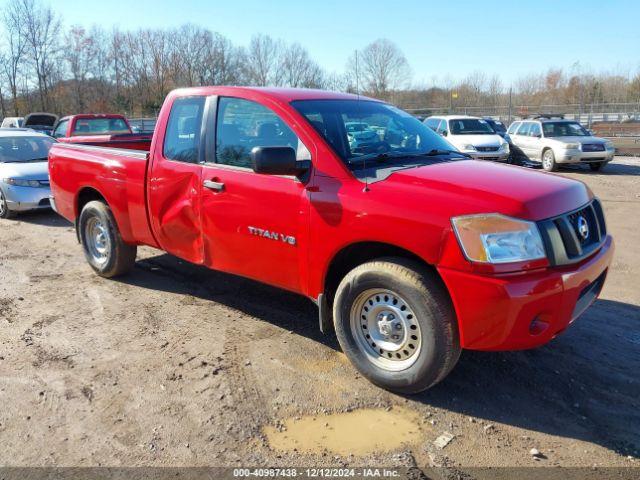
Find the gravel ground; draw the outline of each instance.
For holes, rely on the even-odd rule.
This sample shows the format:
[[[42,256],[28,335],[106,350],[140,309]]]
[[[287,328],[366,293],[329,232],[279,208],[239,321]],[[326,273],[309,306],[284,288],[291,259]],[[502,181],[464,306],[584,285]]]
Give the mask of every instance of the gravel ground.
[[[141,248],[136,270],[118,282],[97,278],[86,264],[70,224],[51,212],[33,213],[0,223],[0,466],[363,466],[367,465],[441,467],[439,475],[484,476],[470,471],[475,467],[514,466],[628,467],[640,465],[640,255],[640,159],[619,158],[598,175],[578,167],[559,173],[586,182],[603,201],[610,231],[616,239],[616,256],[600,300],[560,338],[534,351],[495,353],[464,352],[458,366],[444,382],[424,394],[406,398],[380,390],[361,378],[342,355],[334,338],[318,333],[316,309],[308,300],[243,279],[208,271],[149,248]],[[319,429],[344,429],[305,443],[314,421]],[[340,447],[343,440],[352,443],[358,455],[348,455]]]

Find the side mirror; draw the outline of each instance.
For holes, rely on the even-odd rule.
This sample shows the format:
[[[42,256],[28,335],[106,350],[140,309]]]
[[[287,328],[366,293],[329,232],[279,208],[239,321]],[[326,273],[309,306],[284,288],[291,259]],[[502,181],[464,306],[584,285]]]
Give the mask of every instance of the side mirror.
[[[446,136],[444,137],[448,136],[448,132],[449,131],[445,130],[441,132],[442,136]]]
[[[278,175],[291,175],[298,176],[309,170],[310,166],[310,162],[296,161],[296,153],[294,149],[290,147],[258,147],[253,148],[251,152],[252,163],[254,172],[263,174]]]
[[[538,133],[533,136],[536,138],[540,138],[542,137],[541,133]]]

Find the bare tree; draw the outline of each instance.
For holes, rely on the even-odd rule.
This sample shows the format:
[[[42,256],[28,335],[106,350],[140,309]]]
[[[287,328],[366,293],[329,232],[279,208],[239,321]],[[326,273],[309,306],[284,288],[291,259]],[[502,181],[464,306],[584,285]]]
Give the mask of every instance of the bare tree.
[[[22,33],[20,12],[17,3],[10,2],[7,6],[2,19],[5,28],[6,54],[2,56],[2,70],[9,86],[14,114],[19,116],[18,97],[18,77],[20,68],[24,58],[25,49],[26,45]]]
[[[75,92],[75,108],[79,111],[84,111],[86,106],[85,97],[85,93],[87,89],[87,80],[92,70],[95,58],[94,39],[87,35],[86,31],[81,26],[72,26],[65,39],[66,46],[64,56],[72,76],[73,88]]]
[[[284,49],[283,43],[267,35],[259,34],[251,39],[248,50],[247,57],[247,62],[248,76],[252,84],[259,86],[277,86],[281,84],[282,78],[282,74],[280,56]]]
[[[358,82],[364,87],[365,91],[375,96],[385,96],[392,90],[402,87],[409,80],[411,75],[409,65],[402,51],[392,42],[386,39],[379,39],[368,45],[361,51],[351,57],[348,64],[348,69],[352,77],[357,77]]]
[[[55,55],[59,47],[58,43],[60,27],[60,21],[50,7],[45,7],[32,0],[17,0],[17,8],[20,21],[21,33],[26,44],[26,50],[36,74],[41,108],[45,110],[48,108],[48,98],[49,82],[48,75],[52,70]]]
[[[320,88],[323,83],[323,73],[321,68],[310,57],[307,51],[299,43],[295,43],[288,46],[281,55],[280,64],[282,75],[282,80],[284,84],[291,87]]]

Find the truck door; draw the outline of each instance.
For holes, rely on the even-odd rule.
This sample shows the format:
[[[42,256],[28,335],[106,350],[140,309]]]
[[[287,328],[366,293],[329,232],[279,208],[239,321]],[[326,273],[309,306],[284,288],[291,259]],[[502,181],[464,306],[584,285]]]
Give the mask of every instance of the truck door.
[[[308,209],[307,192],[304,185],[295,177],[258,174],[252,171],[250,153],[255,146],[292,146],[298,153],[298,160],[310,160],[309,151],[282,119],[269,108],[250,100],[228,97],[218,97],[215,127],[215,145],[209,144],[207,161],[203,167],[202,211],[205,262],[209,267],[263,281],[294,291],[301,291],[301,270],[306,264]]]
[[[203,263],[203,250],[200,213],[200,202],[202,166],[201,161],[204,155],[203,140],[201,133],[206,100],[204,96],[177,97],[172,105],[169,117],[165,125],[158,125],[157,130],[158,138],[161,139],[164,127],[164,145],[155,145],[148,182],[148,194],[149,217],[153,233],[161,248],[170,253],[194,263]]]

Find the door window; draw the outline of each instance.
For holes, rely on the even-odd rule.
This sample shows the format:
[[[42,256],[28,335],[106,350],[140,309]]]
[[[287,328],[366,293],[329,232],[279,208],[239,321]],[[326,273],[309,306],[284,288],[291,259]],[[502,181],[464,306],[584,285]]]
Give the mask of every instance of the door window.
[[[202,119],[205,102],[205,97],[183,97],[175,100],[172,107],[165,135],[163,154],[165,158],[181,162],[190,163],[198,163],[200,156],[200,144]]]
[[[243,99],[228,97],[220,97],[218,108],[216,134],[216,163],[248,168],[252,167],[251,150],[255,147],[267,147],[271,146],[290,147],[297,151],[297,160],[310,160],[309,151],[282,119],[271,110],[255,102]]]
[[[521,122],[515,122],[511,124],[507,131],[508,134],[511,135],[515,134],[516,131],[519,126],[520,126]]]
[[[530,129],[532,124],[529,122],[523,122],[522,124],[517,131],[516,134],[520,136],[528,136]]]
[[[536,123],[532,123],[529,132],[529,136],[534,137],[540,136],[541,134],[541,129],[540,124]]]
[[[447,131],[447,121],[444,119],[442,119],[439,124],[436,131],[441,134],[442,134]]]
[[[58,138],[65,137],[69,121],[68,120],[64,120],[59,123],[54,132],[53,137]]]

